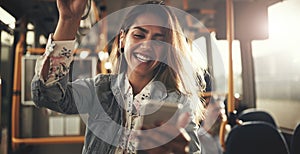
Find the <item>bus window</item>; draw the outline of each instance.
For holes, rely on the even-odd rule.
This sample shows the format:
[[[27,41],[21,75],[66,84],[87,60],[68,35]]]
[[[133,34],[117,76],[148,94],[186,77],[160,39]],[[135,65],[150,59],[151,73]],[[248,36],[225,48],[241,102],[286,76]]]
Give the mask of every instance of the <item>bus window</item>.
[[[216,89],[218,91],[227,91],[228,87],[228,42],[225,40],[215,40],[212,42],[215,42],[215,46],[213,45],[213,51],[219,51],[219,53],[214,52],[213,55],[213,62],[215,79]],[[232,56],[233,63],[234,83],[234,92],[240,95],[242,95],[242,78],[241,73],[242,75],[240,47],[240,43],[238,40],[234,40],[233,43],[233,49],[232,53],[233,57]],[[216,48],[218,49],[214,49],[214,48]]]
[[[14,30],[15,26],[16,19],[1,7],[0,8],[0,15],[1,13],[0,19],[3,23],[7,24],[12,30],[13,28]]]
[[[196,45],[196,50],[198,47],[201,51],[201,55],[197,57],[206,57],[201,65],[203,68],[208,69],[209,73],[213,76],[214,80],[213,81],[213,87],[212,91],[220,96],[225,97],[223,98],[224,100],[228,89],[228,59],[229,61],[228,54],[228,42],[225,40],[216,40],[216,37],[214,33],[210,33],[212,34],[208,38],[208,36],[199,38],[194,41],[194,45]],[[234,91],[237,95],[237,97],[241,96],[243,92],[242,91],[242,73],[240,47],[240,43],[237,39],[233,43],[233,58],[234,87]],[[211,47],[207,47],[207,40],[205,39],[211,39],[210,44],[211,42]],[[210,59],[209,49],[211,49],[211,57]]]
[[[275,118],[279,126],[279,127],[291,130],[295,128],[296,124],[300,122],[300,112],[299,114],[300,105],[299,86],[300,75],[299,71],[300,65],[299,43],[300,39],[299,37],[300,33],[299,29],[300,21],[295,19],[300,18],[300,11],[298,8],[300,5],[300,1],[294,0],[289,1],[284,1],[269,7],[269,39],[262,41],[252,41],[253,49],[253,53],[255,69],[256,90],[257,96],[257,107],[269,111]]]

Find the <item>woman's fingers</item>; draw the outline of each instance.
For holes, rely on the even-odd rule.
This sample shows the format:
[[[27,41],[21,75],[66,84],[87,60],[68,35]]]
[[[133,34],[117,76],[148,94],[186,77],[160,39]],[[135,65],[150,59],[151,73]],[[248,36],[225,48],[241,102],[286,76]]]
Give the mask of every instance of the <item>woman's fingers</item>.
[[[184,153],[188,152],[188,146],[191,139],[190,138],[186,131],[182,128],[179,129],[173,125],[167,124],[165,124],[153,129],[149,129],[145,130],[146,128],[143,128],[144,130],[141,130],[138,135],[139,143],[138,149],[144,150],[149,149],[145,151],[155,151],[161,153],[165,152],[170,153],[170,152],[177,153]]]
[[[170,147],[172,152],[176,154],[178,153],[179,154],[184,154],[189,152],[189,143],[191,139],[187,132],[183,128],[181,129],[180,130],[181,133],[174,139],[170,142],[169,142],[167,146]]]
[[[157,133],[153,133],[153,136],[146,135],[142,135],[138,137],[139,142],[138,146],[138,150],[150,152],[163,153],[169,153],[172,151],[166,146],[163,145],[167,144],[162,141],[158,139],[160,138],[155,137]]]
[[[174,139],[178,133],[175,133],[176,135],[173,135],[169,132],[173,131],[171,130],[168,132],[162,130],[157,128],[153,129],[143,130],[141,130],[138,136],[139,144],[139,148],[142,149],[150,149],[163,146],[169,142]]]
[[[167,143],[168,142],[174,139],[181,133],[179,129],[173,124],[167,122],[167,123],[160,124],[158,125],[157,123],[156,127],[152,128],[154,127],[149,128],[143,127],[141,132],[143,132],[143,134],[159,138],[161,142]],[[157,137],[156,135],[157,133]]]

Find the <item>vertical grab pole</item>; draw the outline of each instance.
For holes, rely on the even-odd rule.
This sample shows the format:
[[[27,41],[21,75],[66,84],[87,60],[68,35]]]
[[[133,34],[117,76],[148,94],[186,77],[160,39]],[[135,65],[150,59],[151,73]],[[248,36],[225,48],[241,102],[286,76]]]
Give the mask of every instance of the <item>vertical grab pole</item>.
[[[17,136],[18,138],[19,136],[19,132],[20,112],[21,92],[21,58],[25,50],[24,42],[25,44],[26,42],[26,23],[27,23],[25,18],[22,18],[21,22],[19,26],[21,30],[20,32],[20,36],[17,45],[16,43],[14,62],[13,84],[12,106],[11,111],[11,138],[12,150],[14,151],[18,149],[20,144],[16,143]]]
[[[232,44],[234,37],[234,26],[233,7],[233,1],[231,0],[227,0],[226,3],[226,10],[227,24],[226,22],[227,28],[227,32],[228,50],[228,71],[228,96],[227,101],[228,109],[228,113],[233,113],[235,109],[234,101],[234,97],[233,95],[234,91],[233,74],[232,53]]]
[[[18,148],[18,144],[15,142],[17,137],[19,136],[19,121],[20,115],[19,117],[20,108],[20,104],[21,100],[20,96],[21,88],[21,60],[22,54],[24,50],[23,47],[23,43],[25,40],[25,34],[21,34],[19,41],[16,46],[15,53],[15,61],[14,70],[13,89],[12,107],[11,118],[12,120],[11,125],[12,129],[11,133],[12,143],[12,150],[14,151]]]
[[[225,131],[227,123],[233,124],[232,123],[232,121],[235,121],[234,117],[234,111],[235,109],[233,91],[234,93],[233,74],[232,54],[232,44],[234,37],[234,25],[233,6],[233,0],[226,0],[226,35],[228,43],[228,67],[228,94],[227,103],[228,109],[227,107],[228,114],[228,118],[225,116],[224,115],[222,123],[220,127],[220,133],[219,131],[220,137],[220,142],[222,147],[224,152],[226,150],[225,143]]]

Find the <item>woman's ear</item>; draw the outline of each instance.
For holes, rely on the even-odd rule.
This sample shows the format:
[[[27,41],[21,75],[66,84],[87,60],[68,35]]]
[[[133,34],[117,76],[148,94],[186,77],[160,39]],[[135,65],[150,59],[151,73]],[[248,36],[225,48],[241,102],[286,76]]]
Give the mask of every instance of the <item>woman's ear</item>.
[[[121,30],[120,35],[119,42],[119,46],[120,48],[124,48],[125,40],[125,34],[124,30]]]

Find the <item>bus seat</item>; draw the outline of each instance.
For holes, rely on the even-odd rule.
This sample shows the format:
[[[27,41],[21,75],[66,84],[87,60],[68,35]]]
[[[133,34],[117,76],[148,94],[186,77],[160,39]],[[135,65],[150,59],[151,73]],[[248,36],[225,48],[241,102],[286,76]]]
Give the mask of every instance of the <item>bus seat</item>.
[[[279,130],[275,127],[267,122],[259,121],[249,121],[233,127],[229,133],[227,138],[225,142],[225,150],[224,154],[289,154],[289,150],[286,142],[283,136]]]
[[[291,154],[300,154],[300,146],[299,148],[300,140],[300,123],[299,123],[294,131],[291,141]]]
[[[247,109],[243,111],[238,115],[238,119],[244,121],[242,122],[253,121],[262,121],[267,122],[271,124],[276,127],[277,127],[277,125],[274,119],[268,112],[254,108],[250,108],[248,109]]]

